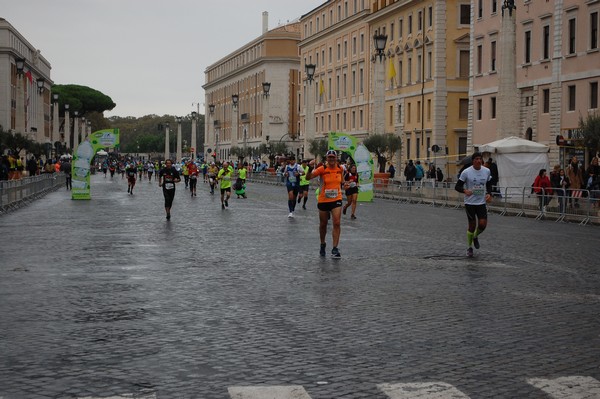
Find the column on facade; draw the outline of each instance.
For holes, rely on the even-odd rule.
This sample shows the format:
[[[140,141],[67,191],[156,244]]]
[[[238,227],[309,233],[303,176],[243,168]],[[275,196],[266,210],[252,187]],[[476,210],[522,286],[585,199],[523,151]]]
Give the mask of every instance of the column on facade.
[[[79,142],[79,127],[80,119],[77,112],[75,112],[74,122],[73,124],[74,126],[72,148],[73,150],[78,146]]]
[[[170,154],[169,139],[170,141],[169,133],[169,129],[170,127],[168,123],[165,126],[165,146],[164,159],[166,160],[170,158]]]
[[[17,74],[16,107],[16,112],[15,129],[17,133],[25,134],[25,117],[24,82],[25,78],[23,74]]]
[[[503,9],[502,16],[502,25],[500,35],[500,51],[501,55],[498,71],[499,80],[498,95],[498,107],[497,112],[498,116],[497,131],[496,135],[498,139],[519,135],[519,94],[516,81],[516,10],[509,8]]]
[[[72,144],[70,136],[71,131],[70,130],[70,120],[69,105],[65,103],[65,107],[64,128],[64,142],[67,147],[68,148],[72,148],[71,144]]]
[[[313,157],[322,154],[310,154],[310,141],[315,139],[315,97],[314,90],[317,83],[313,84],[313,80],[306,80],[306,109],[304,144],[304,157]]]
[[[377,134],[383,134],[385,131],[385,72],[384,61],[385,57],[384,57],[374,59],[374,94],[373,125],[373,129],[372,133]]]
[[[45,142],[45,134],[44,107],[44,99],[43,86],[42,89],[38,89],[38,100],[39,100],[36,119],[37,129],[36,137],[35,141],[41,143]]]
[[[177,139],[176,158],[176,162],[181,162],[182,156],[182,125],[181,118],[178,119],[177,135]]]
[[[433,91],[432,100],[433,104],[432,129],[432,145],[438,145],[443,152],[448,144],[448,97],[447,74],[447,52],[446,27],[448,22],[447,17],[447,5],[445,0],[436,0],[434,8],[434,35],[435,39],[433,53],[434,60],[433,81]],[[436,165],[450,177],[448,159],[442,156],[436,159]]]

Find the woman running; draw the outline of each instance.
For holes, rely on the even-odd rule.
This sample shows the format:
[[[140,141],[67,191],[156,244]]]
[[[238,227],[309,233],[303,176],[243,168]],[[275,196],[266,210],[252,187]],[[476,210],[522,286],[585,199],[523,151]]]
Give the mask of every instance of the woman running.
[[[347,199],[347,204],[343,208],[343,214],[345,215],[348,207],[351,207],[351,219],[356,219],[355,213],[356,213],[357,200],[359,189],[359,183],[358,178],[357,169],[356,165],[351,165],[349,171],[345,177],[345,192]]]

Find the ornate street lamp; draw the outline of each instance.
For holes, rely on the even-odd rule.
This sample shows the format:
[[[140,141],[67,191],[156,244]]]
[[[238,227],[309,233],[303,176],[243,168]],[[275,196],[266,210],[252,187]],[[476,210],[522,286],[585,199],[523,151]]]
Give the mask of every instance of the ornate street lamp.
[[[44,90],[45,79],[43,78],[38,78],[37,81],[36,81],[39,94],[42,94]]]
[[[213,104],[209,104],[209,110],[210,114],[213,114],[215,110],[215,105]]]
[[[270,92],[271,84],[270,82],[263,82],[262,84],[264,97],[268,97]]]
[[[388,36],[384,34],[381,34],[377,33],[373,36],[375,51],[376,49],[376,55],[379,56],[380,62],[381,62],[384,56],[385,50],[386,45]]]
[[[307,80],[310,84],[313,80],[316,69],[316,65],[314,64],[306,64],[305,67],[305,69],[307,77]]]
[[[15,60],[15,63],[18,75],[22,75],[24,71],[25,61],[25,59],[20,58]]]
[[[237,108],[237,107],[239,100],[239,96],[238,94],[234,94],[232,95],[232,99],[233,107],[236,108]]]

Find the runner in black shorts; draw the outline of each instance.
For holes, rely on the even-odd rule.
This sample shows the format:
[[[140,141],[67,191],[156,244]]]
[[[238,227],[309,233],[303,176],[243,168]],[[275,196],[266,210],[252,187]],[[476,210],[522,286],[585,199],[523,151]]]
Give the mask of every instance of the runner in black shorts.
[[[170,212],[175,194],[175,183],[181,182],[180,176],[178,172],[172,165],[172,161],[168,158],[165,162],[165,167],[159,171],[159,187],[163,187],[163,194],[165,199],[165,203],[166,219],[170,220],[171,215]]]
[[[490,170],[482,165],[482,154],[476,151],[471,158],[473,163],[471,167],[465,169],[460,175],[455,187],[456,191],[465,194],[464,202],[468,220],[467,243],[468,243],[467,256],[473,257],[473,246],[478,250],[480,246],[478,237],[485,229],[487,225],[487,210],[486,203],[491,201],[492,197],[492,191],[491,174]]]

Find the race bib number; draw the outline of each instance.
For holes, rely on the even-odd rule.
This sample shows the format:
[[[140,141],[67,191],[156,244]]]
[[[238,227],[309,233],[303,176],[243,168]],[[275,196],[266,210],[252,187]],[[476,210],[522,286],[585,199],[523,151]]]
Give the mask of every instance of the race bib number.
[[[351,188],[355,188],[357,186],[356,182],[350,182],[350,183],[349,187]]]
[[[481,196],[485,194],[485,189],[483,186],[479,185],[475,186],[474,186],[472,191],[473,193],[473,195]]]
[[[293,184],[294,182],[295,184],[297,180],[296,177],[297,176],[291,175],[289,176],[288,177],[289,182]]]
[[[172,189],[176,188],[175,187],[174,183],[164,183],[164,188],[168,190]]]
[[[325,197],[329,199],[334,199],[338,197],[338,190],[336,189],[328,189],[323,193],[325,193]]]

